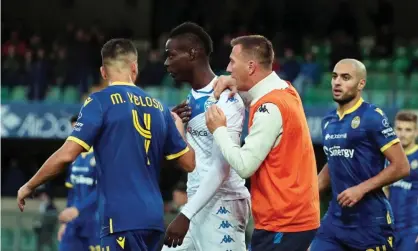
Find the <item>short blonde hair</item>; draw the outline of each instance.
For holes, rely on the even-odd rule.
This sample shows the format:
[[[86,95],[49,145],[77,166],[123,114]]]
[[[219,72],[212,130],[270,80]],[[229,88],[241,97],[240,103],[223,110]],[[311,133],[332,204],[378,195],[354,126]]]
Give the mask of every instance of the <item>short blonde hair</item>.
[[[271,68],[273,63],[275,54],[272,44],[266,37],[259,35],[249,35],[247,36],[242,36],[235,38],[231,41],[231,46],[233,47],[237,45],[241,45],[244,52],[253,57],[258,61],[258,63],[266,68]]]

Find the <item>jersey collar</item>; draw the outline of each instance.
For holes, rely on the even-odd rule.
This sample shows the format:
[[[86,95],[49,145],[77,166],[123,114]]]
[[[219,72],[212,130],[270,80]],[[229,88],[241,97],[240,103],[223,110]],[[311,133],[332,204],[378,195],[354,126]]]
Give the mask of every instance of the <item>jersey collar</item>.
[[[410,155],[416,152],[417,150],[418,152],[418,145],[416,145],[407,151],[405,151],[406,156],[407,155]]]
[[[271,73],[266,77],[252,87],[248,92],[251,97],[252,101],[251,100],[251,105],[255,104],[257,101],[268,93],[272,91],[277,89],[281,90],[282,89],[286,89],[289,85],[286,81],[282,80],[274,71]]]
[[[118,85],[122,85],[135,86],[135,85],[134,83],[124,82],[117,81],[115,82],[110,82],[109,86]]]
[[[342,120],[343,119],[345,115],[349,114],[355,111],[361,106],[364,101],[361,97],[354,106],[348,109],[342,113],[342,114],[338,112],[338,108],[336,112],[339,118],[339,120]]]
[[[218,77],[219,76],[215,76],[211,81],[209,84],[202,88],[197,90],[193,90],[192,88],[192,92],[203,94],[211,94],[213,91],[213,86],[215,82]]]

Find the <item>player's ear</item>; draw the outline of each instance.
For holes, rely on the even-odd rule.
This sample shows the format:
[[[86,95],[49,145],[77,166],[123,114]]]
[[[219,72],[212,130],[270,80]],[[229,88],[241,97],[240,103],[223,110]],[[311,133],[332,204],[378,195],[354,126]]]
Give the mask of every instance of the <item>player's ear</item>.
[[[251,60],[250,60],[247,65],[248,69],[249,75],[253,75],[255,71],[257,66],[255,61]]]
[[[196,58],[197,54],[197,53],[196,49],[192,48],[191,48],[189,53],[190,57],[190,60],[194,60]]]
[[[100,69],[101,75],[104,80],[108,79],[107,78],[107,75],[105,70],[103,66],[101,66]]]
[[[131,71],[136,77],[138,73],[138,66],[137,62],[133,62],[131,65]]]
[[[366,85],[366,80],[365,79],[361,79],[359,83],[358,88],[359,91],[363,90]]]

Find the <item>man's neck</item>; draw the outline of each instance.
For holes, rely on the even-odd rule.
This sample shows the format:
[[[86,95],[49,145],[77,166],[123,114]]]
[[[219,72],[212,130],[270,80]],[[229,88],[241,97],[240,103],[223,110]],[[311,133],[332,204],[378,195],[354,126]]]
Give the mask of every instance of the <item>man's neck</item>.
[[[249,78],[249,82],[250,81],[248,85],[249,89],[250,89],[256,85],[270,75],[273,71],[269,70],[271,71],[262,71],[258,72],[251,77]]]
[[[113,85],[113,83],[124,83],[133,84],[133,82],[131,78],[122,77],[118,78],[114,77],[113,78],[109,78],[109,85]]]
[[[409,146],[404,147],[404,152],[407,152],[411,150],[416,147],[416,145],[414,142],[408,145]]]
[[[207,65],[203,67],[198,67],[193,71],[192,78],[190,81],[190,86],[191,84],[192,89],[197,90],[201,89],[208,85],[213,79],[216,76],[212,70],[209,65]]]
[[[338,107],[338,112],[339,114],[343,114],[346,111],[351,108],[361,99],[361,95],[358,95],[358,96],[354,98],[354,99],[347,103],[342,105],[339,104]]]

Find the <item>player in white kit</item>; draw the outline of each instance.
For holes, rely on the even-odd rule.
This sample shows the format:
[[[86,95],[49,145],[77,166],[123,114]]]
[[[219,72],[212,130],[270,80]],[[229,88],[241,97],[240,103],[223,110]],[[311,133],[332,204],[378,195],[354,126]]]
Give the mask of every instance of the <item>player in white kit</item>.
[[[227,118],[227,126],[231,136],[235,142],[239,144],[245,115],[245,107],[241,98],[237,95],[231,98],[228,97],[229,90],[222,93],[218,101],[213,96],[213,84],[217,77],[210,68],[209,56],[212,51],[212,41],[209,35],[199,26],[193,23],[184,23],[171,31],[166,46],[166,59],[165,64],[167,70],[176,81],[190,83],[192,89],[188,97],[188,105],[174,111],[190,119],[186,125],[187,129],[186,138],[195,151],[196,157],[196,166],[195,171],[189,174],[187,185],[188,201],[179,214],[168,227],[165,238],[163,251],[174,250],[223,250],[245,250],[245,231],[251,210],[248,190],[245,186],[245,182],[229,165],[224,159],[211,134],[206,127],[205,112],[209,106],[216,103],[223,111]]]

